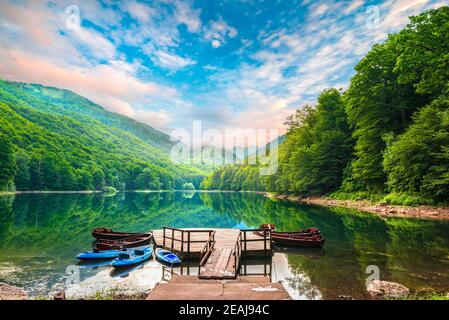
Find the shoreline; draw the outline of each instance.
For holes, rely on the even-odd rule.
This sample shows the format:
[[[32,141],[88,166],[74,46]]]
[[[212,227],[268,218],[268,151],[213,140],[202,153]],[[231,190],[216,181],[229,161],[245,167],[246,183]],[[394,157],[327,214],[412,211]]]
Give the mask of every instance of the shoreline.
[[[394,217],[405,218],[427,219],[440,220],[449,220],[449,208],[445,208],[426,206],[411,207],[407,206],[391,205],[383,203],[372,203],[366,200],[340,200],[323,197],[304,197],[289,195],[278,195],[271,193],[264,193],[265,197],[272,199],[287,201],[300,204],[317,205],[327,207],[339,207],[353,209],[364,212],[375,214],[383,218],[390,218]]]
[[[31,194],[112,194],[107,192],[99,190],[73,190],[69,191],[47,190],[33,190],[31,191],[0,191],[0,196],[10,195]],[[176,190],[128,190],[118,191],[115,193],[122,193],[120,192],[129,193],[163,193],[174,192],[197,193],[231,193],[244,192],[253,193],[253,191],[246,191],[224,190],[180,190],[174,189]],[[258,191],[254,193],[259,193]]]
[[[327,207],[339,207],[357,210],[363,212],[372,213],[384,218],[398,217],[403,218],[429,219],[438,220],[449,220],[449,208],[426,206],[420,206],[412,207],[408,206],[392,205],[384,203],[373,203],[367,200],[342,200],[325,197],[304,197],[292,195],[280,194],[276,194],[269,192],[256,191],[214,190],[203,190],[128,190],[122,191],[128,193],[153,193],[176,192],[199,193],[253,193],[262,195],[267,198],[291,202],[299,204],[316,205]],[[35,190],[33,191],[1,191],[0,196],[27,194],[107,194],[109,193],[99,190],[58,191],[51,191]]]

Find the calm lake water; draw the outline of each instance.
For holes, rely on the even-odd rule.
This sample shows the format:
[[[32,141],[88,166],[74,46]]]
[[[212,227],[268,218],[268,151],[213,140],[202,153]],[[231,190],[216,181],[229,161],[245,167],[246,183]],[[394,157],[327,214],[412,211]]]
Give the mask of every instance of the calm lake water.
[[[65,288],[71,296],[79,296],[114,287],[119,287],[136,291],[149,289],[167,273],[157,262],[152,261],[128,274],[112,274],[109,266],[78,265],[74,255],[91,247],[92,239],[90,232],[95,227],[103,226],[125,231],[143,231],[160,228],[164,226],[183,227],[252,228],[264,223],[275,223],[280,230],[295,230],[307,227],[319,227],[327,240],[324,250],[277,248],[271,264],[272,280],[284,280],[284,285],[295,299],[332,299],[342,295],[351,295],[356,298],[366,298],[365,280],[370,275],[365,272],[368,266],[378,266],[381,280],[397,281],[413,289],[449,289],[449,222],[406,219],[381,219],[375,216],[346,209],[306,206],[267,199],[260,195],[249,193],[123,193],[110,197],[94,194],[26,194],[0,197],[0,281],[24,288],[33,296],[47,295]],[[247,273],[263,271],[263,262],[250,261],[244,269]],[[79,277],[79,284],[67,287],[66,275],[75,271],[70,277]],[[174,271],[194,273],[195,266],[184,266]]]

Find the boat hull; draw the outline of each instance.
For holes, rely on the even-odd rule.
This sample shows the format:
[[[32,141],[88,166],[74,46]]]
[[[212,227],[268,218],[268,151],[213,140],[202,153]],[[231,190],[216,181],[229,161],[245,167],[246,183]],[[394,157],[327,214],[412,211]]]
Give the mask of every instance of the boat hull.
[[[171,265],[176,265],[182,262],[181,261],[175,254],[163,249],[157,248],[155,251],[155,255],[157,259],[158,260],[163,263]]]
[[[151,258],[153,253],[153,251],[152,247],[148,247],[150,248],[146,248],[138,250],[130,250],[129,253],[123,254],[121,255],[111,263],[114,268],[119,268],[132,266],[138,264],[147,260]],[[125,257],[127,256],[128,258]]]
[[[119,240],[105,240],[97,241],[96,248],[100,250],[118,250],[126,248],[133,248],[146,245],[151,243],[152,239],[152,234],[148,234],[146,235],[139,235],[126,238]]]
[[[325,238],[319,238],[315,239],[311,238],[293,238],[284,237],[286,238],[276,237],[272,237],[272,241],[277,245],[291,246],[300,247],[308,247],[321,248],[324,246],[325,242]]]
[[[80,260],[85,260],[114,259],[116,258],[124,251],[120,250],[102,250],[104,251],[100,251],[96,252],[97,251],[84,252],[77,255],[76,258]]]
[[[104,228],[97,228],[92,231],[92,235],[95,239],[100,240],[118,240],[141,235],[148,235],[148,233],[134,233],[120,232],[116,232],[110,229]]]

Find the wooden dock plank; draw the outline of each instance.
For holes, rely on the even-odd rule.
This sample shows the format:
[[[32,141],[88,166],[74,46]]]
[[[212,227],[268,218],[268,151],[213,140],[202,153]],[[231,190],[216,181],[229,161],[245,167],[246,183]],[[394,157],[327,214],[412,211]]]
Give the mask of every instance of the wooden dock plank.
[[[236,278],[235,270],[231,269],[232,265],[229,267],[232,257],[233,252],[240,235],[240,230],[236,229],[217,229],[215,236],[215,248],[212,252],[199,277],[203,279],[208,278],[215,279]]]

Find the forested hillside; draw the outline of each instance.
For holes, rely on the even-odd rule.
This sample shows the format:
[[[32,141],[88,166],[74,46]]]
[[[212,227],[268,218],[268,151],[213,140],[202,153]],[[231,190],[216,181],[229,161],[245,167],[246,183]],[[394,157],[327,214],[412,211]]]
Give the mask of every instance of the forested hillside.
[[[87,100],[69,91],[35,85],[0,81],[0,190],[100,190],[110,186],[120,189],[163,189],[191,187],[190,182],[197,186],[202,178],[201,171],[182,165],[174,165],[169,158],[168,151],[171,144],[167,135],[148,126],[122,116],[109,112]]]
[[[295,115],[287,120],[288,130],[285,142],[279,147],[279,167],[276,175],[261,177],[257,166],[227,166],[215,172],[203,181],[202,187],[207,189],[262,190],[305,195],[323,195],[332,194],[336,197],[379,200],[383,198],[388,202],[406,204],[431,203],[447,203],[449,198],[449,7],[445,6],[435,10],[430,10],[410,19],[409,25],[398,34],[390,35],[387,41],[374,46],[355,68],[356,72],[347,91],[343,92],[333,89],[326,90],[319,96],[315,107],[306,106],[297,111]]]
[[[110,112],[89,100],[71,91],[34,84],[15,82],[0,82],[0,88],[2,91],[1,101],[5,102],[9,102],[13,104],[27,104],[41,111],[67,116],[84,122],[86,115],[93,119],[97,120],[108,126],[130,132],[148,144],[165,151],[169,152],[176,142],[170,141],[170,136],[149,126],[122,115]],[[8,95],[3,96],[6,92]]]

